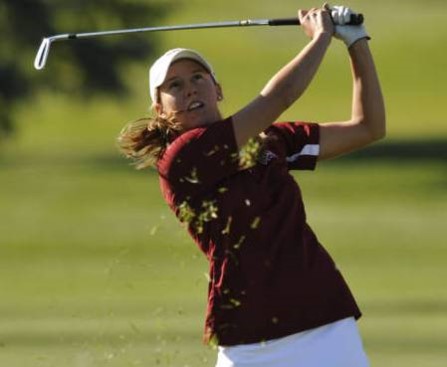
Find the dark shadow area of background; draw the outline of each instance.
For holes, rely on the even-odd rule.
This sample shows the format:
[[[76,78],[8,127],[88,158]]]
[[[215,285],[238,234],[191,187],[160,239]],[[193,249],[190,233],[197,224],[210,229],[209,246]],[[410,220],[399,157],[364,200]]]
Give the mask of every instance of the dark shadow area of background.
[[[435,139],[399,140],[391,140],[376,144],[339,158],[338,161],[360,161],[364,160],[397,161],[416,161],[426,160],[447,163],[447,138],[437,138]]]
[[[371,162],[410,163],[416,161],[420,162],[422,161],[440,164],[445,163],[447,168],[447,138],[435,138],[431,139],[399,140],[387,140],[383,142],[377,143],[349,154],[330,160],[330,164],[351,164]],[[0,157],[0,166],[7,167],[19,165],[23,162],[29,164],[38,166],[42,164],[46,165],[51,164],[57,165],[62,164],[67,166],[71,165],[82,166],[98,169],[126,170],[133,169],[131,166],[131,160],[124,159],[116,149],[116,154],[108,152],[104,153],[97,152],[90,154],[83,154],[79,155],[74,152],[59,153],[52,156],[45,155],[43,158],[38,155],[26,158],[19,156]],[[154,169],[149,170],[155,173]]]
[[[440,138],[436,139],[398,140],[393,140],[381,142],[360,150],[337,158],[330,161],[331,164],[353,163],[378,162],[395,162],[410,163],[413,161],[424,161],[436,163],[446,163],[447,169],[447,138]],[[92,157],[91,163],[95,165],[98,164],[105,167],[118,169],[127,167],[129,163],[117,153],[117,156],[100,156]]]

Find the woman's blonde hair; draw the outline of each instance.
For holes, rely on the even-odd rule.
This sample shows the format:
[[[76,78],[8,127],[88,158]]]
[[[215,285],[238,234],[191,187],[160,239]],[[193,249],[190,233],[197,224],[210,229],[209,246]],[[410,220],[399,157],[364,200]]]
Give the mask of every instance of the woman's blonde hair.
[[[142,169],[155,166],[157,162],[167,147],[171,139],[180,133],[180,125],[173,116],[165,118],[157,115],[154,117],[146,117],[140,118],[125,125],[119,134],[117,141],[119,150],[128,158],[133,159],[136,169]]]

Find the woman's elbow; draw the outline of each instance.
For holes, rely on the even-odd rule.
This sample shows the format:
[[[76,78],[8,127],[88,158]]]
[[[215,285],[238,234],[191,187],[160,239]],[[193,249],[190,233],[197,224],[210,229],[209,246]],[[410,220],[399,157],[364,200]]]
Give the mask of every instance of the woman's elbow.
[[[374,122],[369,124],[370,128],[369,130],[371,139],[372,141],[376,141],[384,139],[386,135],[386,120],[385,116],[379,118],[375,118]]]

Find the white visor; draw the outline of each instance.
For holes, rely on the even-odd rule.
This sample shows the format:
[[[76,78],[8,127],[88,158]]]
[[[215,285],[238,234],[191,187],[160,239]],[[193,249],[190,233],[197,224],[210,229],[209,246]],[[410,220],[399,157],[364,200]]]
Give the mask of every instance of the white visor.
[[[150,96],[154,104],[157,100],[157,88],[162,85],[165,80],[167,74],[170,66],[172,63],[180,59],[191,59],[201,64],[211,75],[216,83],[217,83],[214,71],[211,66],[200,54],[193,50],[181,48],[176,48],[168,51],[153,63],[149,71],[149,88]]]

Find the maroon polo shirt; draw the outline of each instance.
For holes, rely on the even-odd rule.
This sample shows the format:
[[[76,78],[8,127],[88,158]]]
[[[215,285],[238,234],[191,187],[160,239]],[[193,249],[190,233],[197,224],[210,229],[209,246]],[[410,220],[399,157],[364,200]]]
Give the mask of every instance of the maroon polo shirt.
[[[233,129],[232,117],[205,127],[201,127],[185,132],[174,140],[158,162],[158,169],[162,194],[179,219],[186,223],[190,234],[210,262],[210,278],[205,333],[205,341],[213,340],[220,345],[248,344],[281,337],[323,325],[349,316],[360,317],[360,311],[343,277],[307,223],[305,211],[299,186],[289,171],[293,169],[314,169],[319,151],[319,128],[317,124],[296,123],[277,123],[268,128],[255,162],[248,168],[241,167]]]

